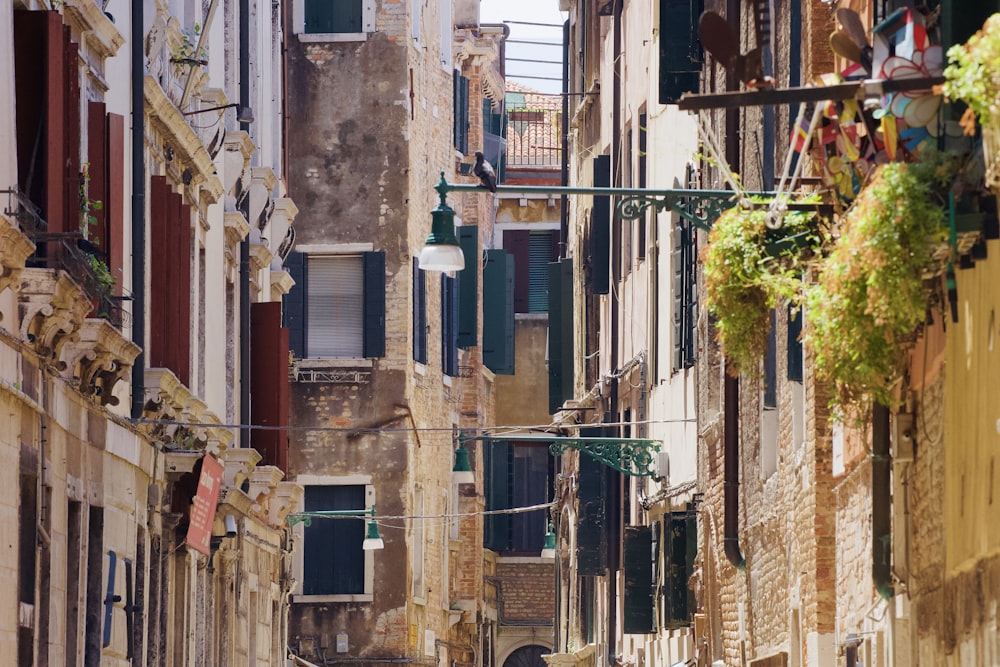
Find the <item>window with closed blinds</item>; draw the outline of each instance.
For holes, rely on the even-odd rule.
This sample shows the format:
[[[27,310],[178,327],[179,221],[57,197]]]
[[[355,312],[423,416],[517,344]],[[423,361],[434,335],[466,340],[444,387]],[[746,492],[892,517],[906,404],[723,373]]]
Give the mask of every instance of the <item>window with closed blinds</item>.
[[[312,256],[308,257],[307,346],[309,356],[315,358],[362,358],[364,354],[363,258],[359,255],[344,255],[340,256]]]

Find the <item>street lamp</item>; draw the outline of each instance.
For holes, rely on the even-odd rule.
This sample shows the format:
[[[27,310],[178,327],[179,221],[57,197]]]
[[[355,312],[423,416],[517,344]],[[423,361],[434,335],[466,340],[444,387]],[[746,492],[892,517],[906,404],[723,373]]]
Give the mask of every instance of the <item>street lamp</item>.
[[[551,521],[549,521],[547,531],[544,536],[543,549],[541,550],[540,557],[544,559],[554,559],[556,556],[556,537],[553,525]]]
[[[471,467],[468,450],[463,446],[458,446],[455,451],[455,460],[452,472],[452,482],[456,484],[471,484],[475,483],[475,477]]]
[[[240,123],[254,123],[254,116],[251,108],[237,103],[231,103],[224,105],[181,113],[184,116],[188,116],[211,112],[224,110],[230,108],[237,108],[237,121]]]
[[[432,212],[432,225],[430,233],[418,260],[420,268],[424,270],[443,271],[458,271],[464,269],[465,265],[464,255],[454,232],[454,221],[455,211],[445,203],[447,190],[440,189],[441,183],[445,183],[444,178],[444,172],[441,172],[441,181],[437,187],[440,198],[439,204]]]
[[[344,510],[330,510],[289,513],[286,518],[286,522],[290,527],[301,523],[305,526],[310,526],[314,518],[359,517],[368,516],[372,518],[366,522],[366,536],[362,544],[363,551],[384,549],[384,543],[380,535],[375,517],[375,506],[366,509]]]

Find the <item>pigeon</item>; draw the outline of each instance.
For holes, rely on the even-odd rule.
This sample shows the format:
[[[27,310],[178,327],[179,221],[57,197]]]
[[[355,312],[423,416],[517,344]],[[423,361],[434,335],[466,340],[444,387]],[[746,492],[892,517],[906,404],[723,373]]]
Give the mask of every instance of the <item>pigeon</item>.
[[[100,249],[97,245],[86,239],[81,237],[76,240],[76,244],[77,248],[85,253],[96,257],[99,259],[106,259],[107,257],[106,253]]]
[[[475,152],[476,162],[472,172],[480,179],[481,187],[488,189],[491,193],[496,193],[497,189],[497,180],[495,172],[489,162],[485,160],[483,152]]]

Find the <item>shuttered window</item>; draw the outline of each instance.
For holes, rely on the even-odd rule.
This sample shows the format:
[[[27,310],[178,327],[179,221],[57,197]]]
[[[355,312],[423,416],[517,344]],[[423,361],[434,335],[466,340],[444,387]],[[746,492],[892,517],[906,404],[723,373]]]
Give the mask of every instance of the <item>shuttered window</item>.
[[[457,278],[441,275],[442,333],[442,370],[444,374],[453,377],[458,375],[458,358],[457,349],[459,290],[459,283]]]
[[[550,229],[538,230],[520,229],[516,230],[505,230],[503,234],[503,248],[513,256],[515,273],[514,290],[514,305],[515,313],[548,313],[549,263],[557,261],[559,257],[559,231]]]
[[[413,289],[412,287],[413,305],[413,359],[420,363],[427,364],[427,326],[426,303],[426,278],[424,270],[419,268],[419,262],[417,258],[413,258],[412,273]]]
[[[478,345],[478,299],[479,269],[481,262],[478,241],[478,226],[459,226],[456,230],[465,261],[465,270],[458,272],[459,288],[459,307],[457,345],[463,349],[467,349]]]
[[[673,310],[673,361],[672,365],[674,372],[692,367],[696,359],[696,346],[695,341],[698,312],[697,267],[697,230],[689,221],[678,216],[673,223],[671,257],[673,280],[672,290]],[[691,188],[696,185],[692,167],[688,165],[686,180],[686,187]]]
[[[578,574],[584,576],[605,576],[608,563],[608,543],[606,529],[606,504],[607,486],[606,467],[588,455],[580,455],[579,462],[577,493],[578,503],[577,532],[577,552]],[[600,437],[606,435],[603,427],[581,428],[580,433],[581,437]]]
[[[469,152],[469,145],[468,140],[470,116],[469,111],[469,79],[461,75],[458,70],[453,70],[453,80],[454,126],[453,131],[455,148],[465,155]]]
[[[559,261],[548,264],[549,278],[548,301],[549,316],[548,327],[549,413],[555,413],[562,405],[564,401],[573,398],[574,388],[574,329],[573,270],[572,259],[566,258]]]
[[[486,448],[485,465],[487,510],[498,510],[542,504],[550,499],[554,469],[554,459],[550,455],[547,445],[528,445],[494,441]],[[547,524],[546,512],[528,512],[516,514],[496,514],[487,516],[485,524],[485,547],[502,554],[513,555],[538,556],[542,548]]]
[[[611,207],[610,198],[606,196],[594,196],[593,201],[589,233],[589,270],[587,276],[587,283],[592,294],[608,294],[610,290]],[[593,183],[595,187],[610,187],[611,181],[610,155],[600,155],[593,159]]]
[[[363,356],[363,302],[362,259],[360,255],[347,256],[325,256],[309,257],[308,263],[309,279],[309,289],[307,303],[307,347],[310,357],[329,358],[359,358]]]
[[[316,519],[304,528],[303,578],[302,589],[303,595],[340,595],[365,593],[365,560],[362,545],[364,538],[366,522],[362,520],[348,519],[343,520],[325,519]],[[306,486],[304,497],[304,511],[311,512],[338,510],[365,510],[365,485],[339,486],[331,485],[326,486]]]
[[[361,33],[365,31],[364,20],[364,0],[304,0],[304,32],[325,34],[332,33]]]
[[[664,104],[675,104],[685,92],[697,92],[699,87],[699,76],[703,60],[700,42],[697,31],[697,23],[703,8],[703,0],[660,0],[659,59],[659,103]]]
[[[623,543],[624,566],[623,632],[627,634],[641,634],[650,633],[654,631],[653,574],[652,534],[648,526],[625,526]]]
[[[483,363],[496,374],[514,375],[514,265],[513,256],[500,249],[486,250],[486,261],[483,272]]]
[[[694,593],[687,584],[693,571],[697,547],[697,520],[693,511],[672,513],[664,518],[662,547],[665,566],[663,570],[661,591],[662,595],[661,602],[664,628],[671,629],[689,626],[696,607]]]

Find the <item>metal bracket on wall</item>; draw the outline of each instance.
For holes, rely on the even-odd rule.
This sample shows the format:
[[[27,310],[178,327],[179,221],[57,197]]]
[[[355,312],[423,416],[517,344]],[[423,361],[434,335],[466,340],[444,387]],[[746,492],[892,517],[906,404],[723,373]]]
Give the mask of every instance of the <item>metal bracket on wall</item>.
[[[630,476],[639,477],[654,477],[656,472],[652,465],[655,453],[660,449],[661,442],[657,440],[630,438],[555,436],[541,435],[537,436],[515,435],[474,435],[458,434],[458,441],[460,446],[472,441],[490,442],[495,441],[508,442],[549,444],[550,455],[559,457],[569,449],[580,452],[617,471]]]

